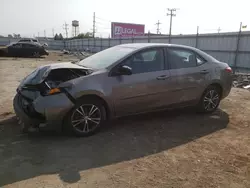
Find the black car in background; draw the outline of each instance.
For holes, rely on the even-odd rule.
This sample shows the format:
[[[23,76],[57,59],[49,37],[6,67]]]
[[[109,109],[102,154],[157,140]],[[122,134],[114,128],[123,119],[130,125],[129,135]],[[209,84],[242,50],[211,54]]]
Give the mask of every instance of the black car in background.
[[[45,47],[45,48],[48,47],[48,44],[46,43],[41,44],[38,40],[39,39],[31,38],[24,38],[20,39],[17,43],[26,42],[39,44]]]
[[[49,54],[47,50],[41,44],[32,42],[20,42],[12,44],[11,44],[3,48],[0,48],[0,56],[4,56],[19,57],[39,57],[44,55],[48,55]]]
[[[23,42],[32,42],[39,43],[38,39],[30,38],[23,38],[19,40],[18,43]]]

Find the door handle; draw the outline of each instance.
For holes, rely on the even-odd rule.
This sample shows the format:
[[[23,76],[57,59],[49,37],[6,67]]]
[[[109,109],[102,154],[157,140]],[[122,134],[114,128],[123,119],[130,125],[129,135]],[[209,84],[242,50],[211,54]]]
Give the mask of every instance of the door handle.
[[[208,74],[210,72],[207,70],[201,70],[200,73],[203,74]]]
[[[162,75],[160,76],[159,76],[155,79],[160,80],[164,80],[170,77],[167,75]]]

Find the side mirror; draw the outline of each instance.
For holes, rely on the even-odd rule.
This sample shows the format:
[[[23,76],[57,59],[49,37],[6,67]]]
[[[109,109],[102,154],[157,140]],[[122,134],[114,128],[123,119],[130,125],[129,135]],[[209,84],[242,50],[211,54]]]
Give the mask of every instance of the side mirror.
[[[128,66],[124,65],[118,68],[118,74],[123,75],[131,75],[132,73],[132,68]]]

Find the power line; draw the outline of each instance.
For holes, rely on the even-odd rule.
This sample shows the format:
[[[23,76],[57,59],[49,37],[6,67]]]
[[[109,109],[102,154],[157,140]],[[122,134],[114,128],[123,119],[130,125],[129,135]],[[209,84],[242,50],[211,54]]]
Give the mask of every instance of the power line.
[[[160,34],[160,27],[159,29],[160,24],[163,24],[159,22],[159,19],[158,22],[154,25],[157,25],[157,34]]]
[[[68,38],[68,25],[65,21],[65,25],[64,23],[63,28],[64,29],[66,34],[66,38]]]
[[[98,17],[96,17],[97,19],[108,22],[112,22],[112,21]]]
[[[177,9],[175,8],[173,8],[169,9],[168,7],[168,11],[171,13],[167,13],[167,16],[170,16],[170,22],[169,35],[169,42],[172,42],[170,41],[171,39],[172,25],[172,17],[177,15],[173,13],[175,13]]]

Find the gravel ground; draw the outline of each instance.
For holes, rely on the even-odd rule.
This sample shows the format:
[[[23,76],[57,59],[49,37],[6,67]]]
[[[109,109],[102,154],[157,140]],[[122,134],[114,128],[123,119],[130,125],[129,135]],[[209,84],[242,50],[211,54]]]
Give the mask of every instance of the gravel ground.
[[[40,65],[61,61],[74,60],[74,56],[60,56],[56,53],[52,53],[49,57],[42,59],[24,59],[2,58],[0,60],[0,144],[0,187],[23,187],[27,188],[42,187],[105,187],[109,188],[126,187],[165,187],[185,187],[189,188],[198,187],[218,187],[233,188],[250,187],[250,92],[242,89],[232,89],[230,96],[223,100],[218,111],[209,115],[197,114],[190,109],[169,111],[119,119],[108,124],[99,134],[86,138],[76,138],[53,133],[36,133],[25,135],[20,133],[12,108],[12,100],[17,86],[20,80],[35,68]]]

